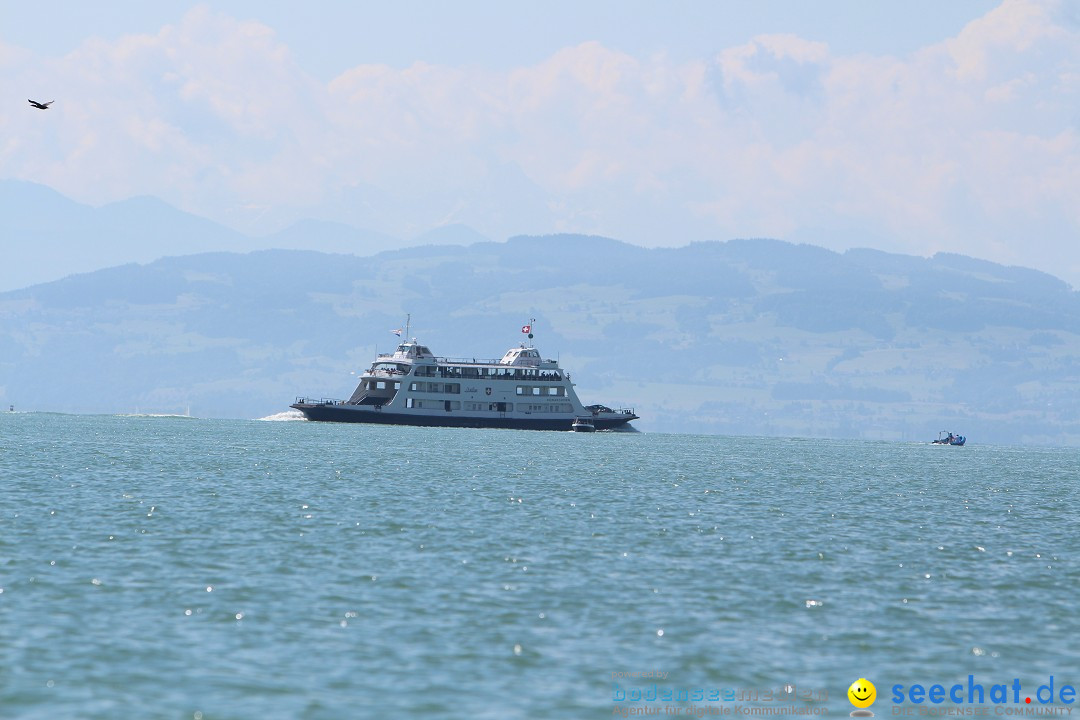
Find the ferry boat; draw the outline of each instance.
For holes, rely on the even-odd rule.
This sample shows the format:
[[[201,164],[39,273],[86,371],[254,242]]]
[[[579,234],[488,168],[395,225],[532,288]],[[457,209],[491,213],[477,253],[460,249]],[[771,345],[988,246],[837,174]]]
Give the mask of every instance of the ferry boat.
[[[616,429],[638,418],[633,409],[614,409],[601,405],[584,406],[577,396],[569,373],[560,368],[557,360],[543,359],[532,342],[531,324],[521,328],[531,341],[510,349],[499,359],[485,360],[440,358],[414,338],[400,343],[393,353],[379,354],[363,375],[349,400],[299,398],[290,406],[301,412],[308,420],[452,427],[521,429],[570,431],[577,417],[588,417],[596,430]]]

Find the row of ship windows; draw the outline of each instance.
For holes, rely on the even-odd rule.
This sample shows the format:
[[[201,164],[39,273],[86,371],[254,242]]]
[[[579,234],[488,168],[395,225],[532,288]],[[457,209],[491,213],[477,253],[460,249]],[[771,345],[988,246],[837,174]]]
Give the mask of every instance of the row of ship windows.
[[[408,398],[406,402],[406,408],[452,411],[459,410],[489,412],[513,412],[515,407],[514,403],[496,402],[466,402]],[[573,411],[572,405],[568,403],[559,403],[543,405],[538,404],[517,403],[518,412],[555,413],[569,413]]]
[[[409,391],[454,394],[460,394],[460,383],[419,382],[411,382]]]
[[[522,386],[518,385],[516,389],[517,395],[522,396],[542,396],[540,395],[561,397],[565,396],[565,387],[561,386]]]
[[[412,382],[409,387],[410,391],[419,392],[453,394],[460,394],[461,383],[419,382]],[[538,396],[565,397],[565,386],[528,386],[518,385],[516,389],[517,396]]]
[[[406,398],[406,408],[425,409],[442,409],[446,411],[460,410],[462,403],[459,401],[451,401],[411,398]],[[477,403],[465,402],[466,410],[488,410],[494,412],[503,412],[512,411],[513,407],[510,403]]]

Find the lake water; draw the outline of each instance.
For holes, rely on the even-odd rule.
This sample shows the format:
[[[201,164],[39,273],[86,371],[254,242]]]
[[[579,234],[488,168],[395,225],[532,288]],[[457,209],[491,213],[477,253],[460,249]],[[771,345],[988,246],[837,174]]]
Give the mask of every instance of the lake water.
[[[0,413],[0,718],[599,718],[648,714],[686,717],[757,710],[845,717],[854,709],[846,694],[853,681],[866,677],[877,686],[876,716],[932,707],[889,699],[894,685],[965,685],[1021,684],[1026,697],[1054,676],[1055,690],[1080,684],[1080,492],[1080,460],[1075,449],[967,446],[621,433],[582,434],[167,418]],[[992,704],[958,706],[989,712],[1075,709],[1069,702]],[[797,689],[791,703],[764,695],[790,683]]]

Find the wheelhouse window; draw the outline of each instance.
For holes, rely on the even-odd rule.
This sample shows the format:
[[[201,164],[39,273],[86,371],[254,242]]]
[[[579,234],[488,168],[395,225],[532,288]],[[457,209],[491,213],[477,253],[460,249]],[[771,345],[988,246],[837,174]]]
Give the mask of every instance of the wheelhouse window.
[[[460,394],[460,383],[419,382],[412,382],[410,385],[410,390],[416,392],[454,394]]]

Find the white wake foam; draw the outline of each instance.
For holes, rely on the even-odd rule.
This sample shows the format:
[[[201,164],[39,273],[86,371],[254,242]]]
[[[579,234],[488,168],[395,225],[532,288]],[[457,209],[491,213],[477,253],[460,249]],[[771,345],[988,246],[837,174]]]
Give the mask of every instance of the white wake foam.
[[[300,411],[296,410],[290,410],[260,418],[258,420],[265,421],[302,421],[306,419]]]

